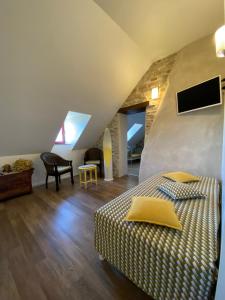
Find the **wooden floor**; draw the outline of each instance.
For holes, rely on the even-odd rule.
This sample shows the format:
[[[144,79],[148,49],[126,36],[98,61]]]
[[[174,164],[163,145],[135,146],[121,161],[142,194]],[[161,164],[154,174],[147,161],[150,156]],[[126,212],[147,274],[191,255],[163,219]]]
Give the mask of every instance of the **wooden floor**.
[[[46,191],[44,187],[35,188],[33,194],[27,195],[0,203],[0,300],[41,300],[45,299],[56,300],[66,300],[117,299],[135,300],[140,299],[151,299],[115,269],[106,262],[99,261],[94,245],[94,225],[93,218],[95,210],[118,195],[137,184],[137,177],[124,177],[111,182],[100,181],[98,187],[92,186],[86,191],[80,188],[76,179],[73,187],[68,180],[62,181],[60,192],[56,193],[52,183]]]

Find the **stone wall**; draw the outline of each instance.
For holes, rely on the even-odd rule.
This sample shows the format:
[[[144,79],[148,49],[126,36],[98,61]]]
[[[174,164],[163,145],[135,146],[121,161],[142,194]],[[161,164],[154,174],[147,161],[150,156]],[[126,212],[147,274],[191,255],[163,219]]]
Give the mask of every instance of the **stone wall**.
[[[165,95],[167,89],[168,83],[168,78],[171,71],[176,60],[177,54],[173,54],[161,60],[159,60],[152,64],[148,70],[141,79],[128,97],[123,104],[122,107],[126,107],[130,106],[144,102],[149,101],[150,105],[146,108],[145,125],[145,140],[147,136],[154,121],[160,105]],[[119,156],[120,156],[119,150],[118,139],[119,129],[118,114],[116,114],[111,122],[108,126],[110,130],[112,139],[113,161],[113,176],[116,177],[119,175],[118,172]],[[151,94],[151,88],[158,86],[160,91],[159,95],[159,99],[155,100],[150,100]],[[97,147],[102,148],[103,133],[96,145]]]
[[[143,102],[149,101],[150,105],[146,108],[145,131],[145,137],[147,136],[154,120],[160,104],[165,95],[168,83],[168,77],[173,67],[177,54],[173,54],[161,60],[159,60],[152,64],[148,70],[131,93],[121,107],[125,107],[137,104]],[[151,100],[151,89],[158,86],[159,88],[159,99],[155,100]]]

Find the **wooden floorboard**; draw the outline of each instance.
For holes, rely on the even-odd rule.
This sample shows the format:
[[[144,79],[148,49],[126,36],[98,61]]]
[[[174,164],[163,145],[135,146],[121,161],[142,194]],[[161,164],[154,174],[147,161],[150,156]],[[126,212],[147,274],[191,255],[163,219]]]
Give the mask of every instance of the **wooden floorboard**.
[[[100,262],[94,247],[94,213],[98,208],[138,183],[136,177],[129,176],[117,179],[112,182],[107,182],[100,180],[98,186],[92,185],[86,190],[80,188],[76,177],[74,187],[70,184],[69,180],[62,180],[60,191],[56,194],[54,184],[50,184],[47,191],[44,186],[35,188],[32,194],[23,196],[0,203],[0,299],[9,300],[94,300],[103,299],[116,300],[151,299],[149,297],[107,262]]]

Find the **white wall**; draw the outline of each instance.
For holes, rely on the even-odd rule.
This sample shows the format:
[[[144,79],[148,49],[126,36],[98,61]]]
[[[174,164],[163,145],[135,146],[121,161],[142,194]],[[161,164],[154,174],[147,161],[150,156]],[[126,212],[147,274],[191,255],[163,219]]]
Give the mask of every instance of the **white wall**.
[[[26,154],[28,155],[24,155],[8,156],[0,157],[0,166],[4,165],[5,164],[13,164],[14,161],[18,159],[27,159],[32,160],[34,169],[34,172],[32,178],[32,182],[33,186],[37,186],[45,183],[45,169],[43,164],[40,158],[40,154]],[[83,162],[84,154],[85,150],[75,150],[71,151],[66,145],[55,145],[53,148],[52,152],[56,153],[66,159],[73,160],[74,175],[78,174],[77,168],[78,166],[83,164]],[[54,178],[49,178],[49,181],[54,180]],[[65,178],[68,175],[64,175]]]
[[[0,35],[1,39],[0,72],[0,138],[1,142],[0,156],[37,153],[51,150],[55,139],[68,111],[80,112],[93,115],[85,131],[76,145],[76,149],[82,149],[92,146],[96,141],[137,82],[148,67],[147,60],[138,47],[118,25],[95,3],[91,0],[0,0]]]

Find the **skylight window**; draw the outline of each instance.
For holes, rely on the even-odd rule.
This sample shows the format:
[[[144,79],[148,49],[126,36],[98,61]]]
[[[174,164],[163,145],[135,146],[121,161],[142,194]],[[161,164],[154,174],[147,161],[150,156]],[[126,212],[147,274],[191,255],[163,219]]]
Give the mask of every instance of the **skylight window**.
[[[128,141],[140,130],[143,126],[143,124],[141,124],[135,123],[135,124],[131,126],[132,127],[128,130],[127,135],[127,141]]]
[[[87,114],[74,112],[69,111],[61,128],[56,138],[55,143],[55,144],[70,145],[74,146],[76,144],[84,130],[88,123],[91,117],[92,116]]]

